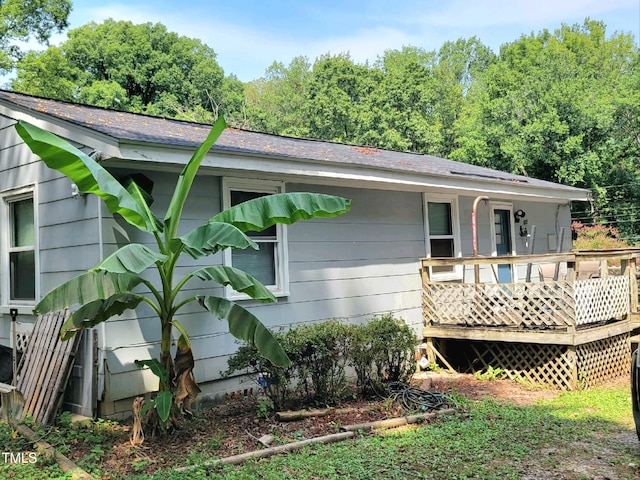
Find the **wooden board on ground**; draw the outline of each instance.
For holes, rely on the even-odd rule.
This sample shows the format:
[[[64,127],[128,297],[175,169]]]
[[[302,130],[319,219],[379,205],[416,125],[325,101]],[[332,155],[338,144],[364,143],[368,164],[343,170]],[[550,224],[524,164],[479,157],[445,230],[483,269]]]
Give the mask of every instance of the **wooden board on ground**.
[[[61,341],[59,333],[61,327],[71,313],[67,311],[39,315],[36,322],[23,358],[18,369],[17,387],[24,397],[23,417],[30,415],[36,423],[45,424],[51,421],[61,404],[66,386],[75,358],[81,335],[77,333],[70,341]]]

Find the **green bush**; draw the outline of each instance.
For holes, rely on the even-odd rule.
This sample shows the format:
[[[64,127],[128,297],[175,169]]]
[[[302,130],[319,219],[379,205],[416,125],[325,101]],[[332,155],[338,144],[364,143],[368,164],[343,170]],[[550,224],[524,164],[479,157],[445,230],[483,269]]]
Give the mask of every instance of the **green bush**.
[[[289,356],[296,366],[298,384],[307,402],[312,402],[331,405],[338,403],[348,392],[345,370],[349,340],[347,326],[336,320],[332,320],[327,322],[298,326],[289,331],[288,335],[289,345],[294,349]]]
[[[277,366],[260,355],[255,347],[250,345],[243,345],[238,350],[228,361],[228,369],[221,376],[225,378],[237,372],[243,371],[254,379],[262,389],[265,395],[270,399],[275,410],[282,410],[290,407],[294,399],[294,392],[292,386],[292,381],[297,367],[296,362],[292,359],[292,364],[288,367]],[[275,337],[288,355],[292,358],[291,350],[288,340],[288,336],[276,332]]]
[[[410,328],[401,320],[388,314],[361,325],[346,325],[336,320],[313,324],[296,326],[284,333],[275,334],[277,339],[293,363],[289,368],[277,367],[260,357],[256,349],[247,345],[243,346],[229,359],[228,368],[222,376],[228,376],[236,372],[244,372],[252,376],[263,389],[264,394],[270,399],[275,409],[280,410],[292,407],[295,402],[313,403],[325,405],[336,405],[350,393],[345,371],[347,365],[353,366],[356,376],[356,385],[363,395],[369,394],[369,386],[378,386],[386,382],[405,381],[414,370],[414,351],[417,340]]]
[[[412,331],[403,320],[393,317],[390,313],[380,317],[375,317],[366,324],[353,326],[350,333],[351,342],[349,350],[349,362],[353,367],[356,373],[358,386],[364,396],[372,384],[377,385],[389,382],[406,381],[414,370],[414,355],[417,339]]]
[[[356,375],[356,388],[365,396],[373,380],[374,370],[373,370],[375,354],[374,346],[374,342],[367,324],[362,325],[351,325],[349,329],[349,339],[348,364],[353,368]]]

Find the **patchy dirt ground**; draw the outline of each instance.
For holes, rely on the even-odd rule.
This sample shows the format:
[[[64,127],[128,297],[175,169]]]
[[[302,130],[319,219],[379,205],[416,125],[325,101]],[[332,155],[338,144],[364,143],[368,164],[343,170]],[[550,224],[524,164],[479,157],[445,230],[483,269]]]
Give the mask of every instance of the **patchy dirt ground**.
[[[347,409],[348,413],[331,413],[327,415],[288,422],[278,422],[273,415],[267,417],[259,415],[259,404],[256,398],[231,399],[220,405],[198,412],[193,420],[169,437],[161,440],[147,441],[140,447],[132,447],[126,432],[111,451],[106,453],[102,461],[103,478],[126,478],[135,473],[152,473],[159,469],[182,466],[187,462],[198,463],[212,457],[224,457],[263,448],[258,440],[267,435],[272,436],[272,446],[339,432],[342,426],[362,423],[405,415],[400,408],[382,400],[347,402],[339,407]],[[470,375],[442,375],[420,374],[413,380],[421,389],[441,393],[453,393],[475,400],[489,397],[519,405],[530,405],[541,399],[550,399],[558,396],[561,392],[540,388],[533,388],[507,380],[481,381]],[[546,453],[548,462],[562,462],[562,467],[554,466],[554,475],[550,476],[540,465],[539,459],[532,459],[528,479],[548,478],[561,479],[616,479],[635,478],[624,473],[631,471],[626,464],[617,469],[608,461],[607,442],[600,445],[573,445],[570,452],[551,451]],[[631,429],[615,441],[635,446],[639,442]],[[629,382],[625,377],[617,382]],[[620,470],[620,476],[614,470]],[[640,469],[634,470],[640,474]]]

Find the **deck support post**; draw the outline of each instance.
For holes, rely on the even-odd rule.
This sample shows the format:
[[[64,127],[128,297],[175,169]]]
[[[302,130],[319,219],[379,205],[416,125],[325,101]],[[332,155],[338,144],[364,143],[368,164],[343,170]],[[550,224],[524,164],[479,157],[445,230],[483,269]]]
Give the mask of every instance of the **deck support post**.
[[[576,391],[578,387],[578,379],[579,375],[577,363],[577,349],[576,345],[570,345],[566,348],[568,348],[568,356],[570,363],[571,370],[570,391]]]

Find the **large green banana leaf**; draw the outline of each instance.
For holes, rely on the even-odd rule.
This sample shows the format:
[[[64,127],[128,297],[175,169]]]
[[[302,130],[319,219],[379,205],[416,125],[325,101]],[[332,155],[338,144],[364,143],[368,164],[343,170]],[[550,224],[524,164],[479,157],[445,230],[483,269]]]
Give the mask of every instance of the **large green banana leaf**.
[[[158,221],[150,212],[145,202],[135,197],[106,170],[94,160],[61,138],[40,128],[20,120],[14,127],[35,155],[39,156],[47,166],[62,173],[75,183],[81,192],[95,194],[103,200],[111,213],[118,213],[129,223],[145,231],[152,232],[157,231]]]
[[[244,232],[253,231],[261,231],[277,223],[291,224],[301,220],[307,220],[313,218],[327,218],[336,216],[347,212],[350,207],[350,200],[330,195],[309,193],[285,193],[265,196],[247,201],[227,209],[211,218],[209,222],[225,222],[235,226]]]
[[[230,333],[237,338],[255,346],[260,354],[269,360],[275,365],[282,366],[288,366],[292,363],[286,353],[268,329],[262,324],[258,318],[239,305],[223,298],[212,296],[196,296],[199,303],[216,317],[222,320],[227,320]]]
[[[191,273],[190,275],[206,281],[215,281],[224,286],[228,285],[238,292],[244,293],[256,300],[267,302],[275,302],[276,298],[271,291],[267,289],[264,285],[251,275],[239,269],[233,267],[216,265],[202,268]]]
[[[126,245],[122,247],[105,259],[94,268],[94,270],[104,270],[113,273],[132,273],[139,274],[151,266],[159,262],[163,262],[168,259],[167,255],[156,253],[144,245],[135,243]]]
[[[204,142],[200,145],[184,168],[179,177],[169,206],[165,216],[165,225],[166,237],[170,239],[176,237],[178,226],[184,205],[195,177],[202,161],[210,149],[224,130],[227,124],[221,115],[213,126]]]
[[[182,245],[183,251],[187,253],[195,259],[215,253],[221,249],[230,248],[244,249],[250,247],[254,249],[258,249],[257,244],[235,226],[228,223],[218,222],[207,222],[188,233],[171,241],[171,248],[174,253]]]
[[[123,293],[128,293],[136,286],[143,282],[143,278],[131,273],[113,273],[102,270],[97,271],[92,270],[73,278],[50,291],[34,308],[34,313],[39,314],[56,311],[60,311],[75,305],[84,305],[97,300],[104,300],[116,294]]]
[[[107,320],[113,316],[118,315],[129,309],[134,309],[145,299],[141,295],[130,293],[118,293],[107,298],[93,301],[83,305],[70,315],[61,328],[60,335],[62,340],[67,340],[73,337],[79,330],[92,327]]]

